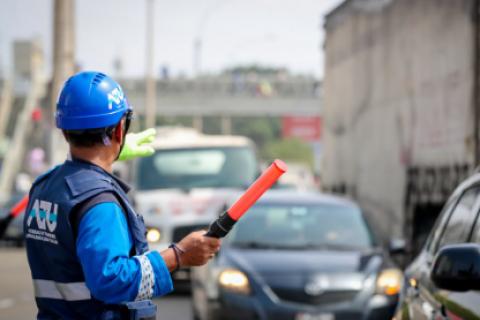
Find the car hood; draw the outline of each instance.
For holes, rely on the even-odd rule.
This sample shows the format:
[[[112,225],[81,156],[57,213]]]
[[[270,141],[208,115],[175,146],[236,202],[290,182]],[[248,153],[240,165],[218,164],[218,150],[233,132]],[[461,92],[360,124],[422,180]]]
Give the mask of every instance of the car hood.
[[[287,288],[296,288],[303,291],[307,284],[313,283],[319,279],[327,279],[329,289],[333,291],[344,290],[358,291],[363,287],[366,280],[378,271],[383,263],[383,258],[381,253],[377,251],[364,252],[356,251],[303,250],[267,250],[229,248],[223,252],[221,259],[222,264],[233,266],[245,272],[261,286],[266,284],[275,291]]]

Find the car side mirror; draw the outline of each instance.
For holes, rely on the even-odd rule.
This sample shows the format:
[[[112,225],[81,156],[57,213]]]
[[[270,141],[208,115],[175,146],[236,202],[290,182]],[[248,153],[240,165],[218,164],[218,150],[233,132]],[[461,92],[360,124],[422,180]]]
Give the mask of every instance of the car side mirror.
[[[400,239],[396,238],[398,239],[392,239],[390,240],[388,250],[391,255],[404,254],[406,253],[406,245],[407,247],[406,240],[404,239]]]
[[[480,245],[476,244],[461,244],[457,245],[444,246],[435,257],[431,273],[431,279],[438,288],[451,291],[457,291],[480,290]]]

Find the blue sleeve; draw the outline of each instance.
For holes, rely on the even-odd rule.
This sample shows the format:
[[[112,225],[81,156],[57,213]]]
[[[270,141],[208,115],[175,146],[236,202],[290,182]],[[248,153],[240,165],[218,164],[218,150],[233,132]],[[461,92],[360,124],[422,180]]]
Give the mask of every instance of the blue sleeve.
[[[158,252],[150,252],[141,256],[128,257],[133,243],[126,219],[122,210],[116,203],[107,202],[98,204],[89,209],[83,217],[79,225],[77,240],[77,253],[84,272],[87,287],[90,289],[92,296],[101,301],[111,304],[130,301],[148,299],[152,297],[167,294],[173,290],[172,280],[166,264]]]

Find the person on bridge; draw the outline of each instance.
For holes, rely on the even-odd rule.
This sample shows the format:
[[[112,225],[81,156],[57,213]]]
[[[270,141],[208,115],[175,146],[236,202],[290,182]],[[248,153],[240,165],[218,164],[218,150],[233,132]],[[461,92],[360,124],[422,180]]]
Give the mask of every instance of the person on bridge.
[[[166,294],[173,290],[170,272],[182,266],[197,266],[205,264],[220,249],[220,240],[206,237],[204,231],[193,232],[178,243],[161,252],[149,251],[145,236],[146,230],[142,216],[136,213],[127,199],[128,186],[112,174],[112,165],[122,152],[133,111],[119,85],[105,74],[97,72],[81,72],[67,79],[57,102],[56,123],[69,144],[71,158],[38,178],[32,186],[24,220],[25,244],[34,287],[39,319],[154,319],[156,308],[148,299]]]

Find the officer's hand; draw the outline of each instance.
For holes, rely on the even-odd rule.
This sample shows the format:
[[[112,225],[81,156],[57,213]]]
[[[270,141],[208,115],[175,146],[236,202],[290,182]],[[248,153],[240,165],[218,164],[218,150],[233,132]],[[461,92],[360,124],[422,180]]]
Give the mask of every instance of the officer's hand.
[[[137,133],[130,133],[126,135],[125,139],[125,143],[123,148],[119,156],[119,160],[122,161],[130,160],[137,157],[146,157],[151,156],[154,152],[154,150],[150,144],[155,140],[156,131],[153,127],[144,131]]]
[[[200,266],[205,264],[217,253],[220,248],[221,242],[219,239],[205,236],[206,231],[197,231],[191,233],[181,240],[177,245],[180,249],[184,251],[179,257],[180,259],[180,264],[182,267],[195,266]]]

